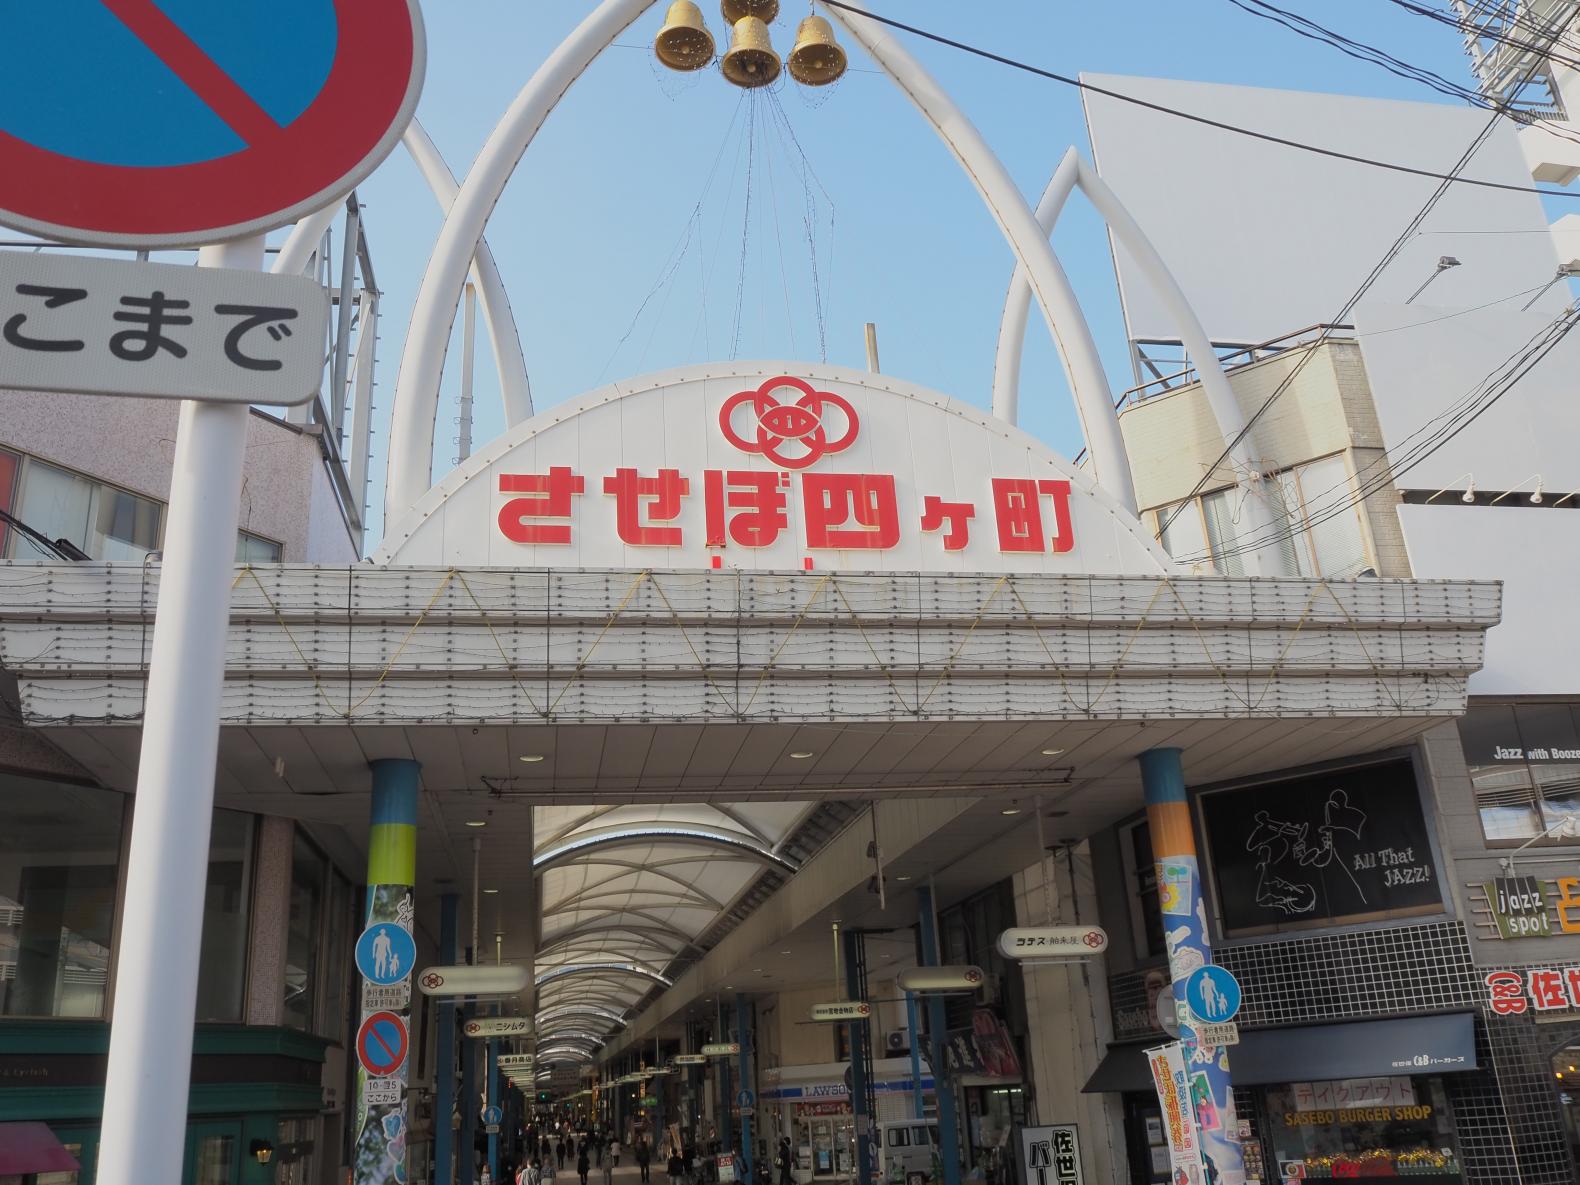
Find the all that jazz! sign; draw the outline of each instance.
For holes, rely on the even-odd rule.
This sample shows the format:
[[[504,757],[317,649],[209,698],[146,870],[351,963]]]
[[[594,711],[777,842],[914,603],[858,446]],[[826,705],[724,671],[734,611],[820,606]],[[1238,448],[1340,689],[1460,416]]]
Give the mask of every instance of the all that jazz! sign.
[[[1161,573],[1168,561],[1137,521],[1093,486],[1083,473],[1022,432],[964,404],[884,376],[795,363],[733,363],[682,370],[597,391],[518,426],[443,481],[389,532],[380,560],[442,565],[892,571]]]

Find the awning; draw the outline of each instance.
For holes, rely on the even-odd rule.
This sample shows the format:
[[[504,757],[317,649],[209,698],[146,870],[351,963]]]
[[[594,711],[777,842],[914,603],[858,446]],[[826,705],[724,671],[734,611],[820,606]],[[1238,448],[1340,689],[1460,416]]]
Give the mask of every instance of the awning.
[[[1381,1020],[1242,1031],[1240,1043],[1230,1049],[1231,1080],[1238,1086],[1277,1084],[1293,1081],[1326,1081],[1350,1078],[1454,1073],[1477,1069],[1473,1013],[1466,1012]],[[1099,1067],[1082,1090],[1093,1093],[1151,1091],[1153,1087],[1144,1051],[1164,1041],[1159,1038],[1145,1042],[1111,1045]]]
[[[79,1163],[64,1148],[47,1125],[42,1122],[0,1122],[0,1176],[32,1174],[50,1172],[73,1172],[79,1169]]]

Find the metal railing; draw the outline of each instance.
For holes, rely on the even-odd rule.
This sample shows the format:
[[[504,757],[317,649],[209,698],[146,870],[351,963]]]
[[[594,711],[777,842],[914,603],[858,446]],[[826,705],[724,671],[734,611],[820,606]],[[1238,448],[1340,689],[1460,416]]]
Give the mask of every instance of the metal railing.
[[[1217,356],[1226,373],[1299,347],[1335,337],[1353,337],[1354,325],[1331,323],[1317,323],[1263,342],[1241,346],[1231,346]],[[1179,371],[1162,375],[1127,389],[1116,398],[1116,408],[1124,408],[1176,389],[1196,383],[1200,377],[1194,364],[1187,364]]]

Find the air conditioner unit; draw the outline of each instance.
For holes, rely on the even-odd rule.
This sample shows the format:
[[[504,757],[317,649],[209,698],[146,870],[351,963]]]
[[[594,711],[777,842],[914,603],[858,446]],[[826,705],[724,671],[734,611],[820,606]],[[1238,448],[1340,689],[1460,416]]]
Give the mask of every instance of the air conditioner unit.
[[[910,1048],[910,1036],[907,1029],[897,1029],[887,1032],[885,1042],[885,1047],[888,1054],[893,1055],[900,1055],[908,1053]]]

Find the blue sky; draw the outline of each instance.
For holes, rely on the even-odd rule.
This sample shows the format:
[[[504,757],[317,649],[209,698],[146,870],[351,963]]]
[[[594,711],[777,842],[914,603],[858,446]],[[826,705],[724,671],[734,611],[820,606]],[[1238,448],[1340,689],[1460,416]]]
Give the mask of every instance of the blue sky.
[[[788,82],[774,95],[742,95],[712,70],[679,77],[658,67],[649,48],[666,6],[662,3],[625,33],[566,96],[524,158],[492,219],[488,236],[513,300],[539,410],[614,378],[723,358],[801,358],[864,366],[863,322],[878,323],[883,370],[983,407],[989,400],[998,317],[1012,264],[1010,252],[964,174],[900,93],[858,53],[838,86],[810,93]],[[1434,101],[1440,96],[1215,0],[1075,3],[1064,0],[1010,0],[992,5],[929,0],[873,0],[875,11],[1063,73],[1117,73]],[[502,112],[539,64],[592,7],[588,0],[427,0],[429,67],[419,117],[457,174],[463,174]],[[907,36],[906,44],[964,108],[1033,203],[1069,144],[1089,150],[1075,90]],[[381,502],[388,413],[412,301],[440,224],[438,207],[401,149],[360,189],[382,292],[374,504]],[[1471,75],[1456,32],[1378,0],[1289,0],[1286,6],[1468,85]],[[1131,381],[1106,237],[1097,218],[1076,201],[1061,222],[1054,242],[1096,330],[1116,392]],[[1068,456],[1082,445],[1057,359],[1034,313],[1023,380],[1022,424]],[[479,341],[475,442],[480,445],[502,431],[503,419],[486,341]],[[436,478],[453,463],[460,333],[456,333],[436,438]],[[772,33],[783,53],[806,3],[788,0]],[[725,37],[715,1],[701,0],[714,36]]]

